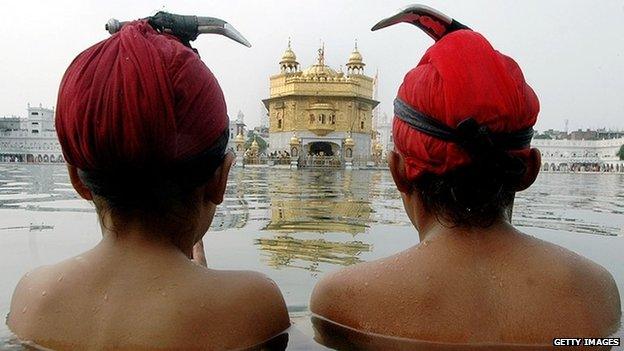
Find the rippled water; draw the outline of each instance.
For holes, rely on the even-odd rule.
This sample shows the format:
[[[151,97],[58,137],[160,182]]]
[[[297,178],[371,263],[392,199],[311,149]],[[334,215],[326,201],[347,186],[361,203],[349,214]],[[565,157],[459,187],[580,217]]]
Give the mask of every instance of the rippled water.
[[[210,233],[204,238],[210,267],[228,269],[250,269],[263,272],[275,280],[282,290],[296,325],[309,334],[309,321],[305,318],[309,296],[319,275],[344,266],[389,255],[417,243],[418,238],[403,210],[400,198],[388,171],[286,170],[266,168],[233,169],[224,204],[219,208]],[[92,205],[79,199],[71,187],[64,166],[55,165],[39,166],[0,164],[0,261],[2,268],[0,279],[0,314],[7,314],[12,290],[21,275],[35,266],[52,263],[83,251],[96,243],[100,234]],[[624,174],[568,174],[546,173],[539,176],[536,184],[517,196],[514,208],[514,222],[529,234],[558,243],[591,258],[606,267],[614,276],[622,292],[624,288],[624,273],[622,255],[624,248]],[[6,339],[9,334],[5,326],[0,325],[0,338]],[[9,345],[0,340],[0,349]]]

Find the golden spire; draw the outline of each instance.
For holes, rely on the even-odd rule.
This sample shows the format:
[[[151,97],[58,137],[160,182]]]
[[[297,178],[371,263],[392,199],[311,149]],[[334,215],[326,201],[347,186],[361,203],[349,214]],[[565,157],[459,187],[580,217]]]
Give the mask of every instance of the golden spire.
[[[363,61],[363,57],[358,50],[358,43],[356,38],[355,42],[354,49],[350,56],[346,65],[348,70],[348,74],[362,74],[365,65]]]
[[[320,66],[324,66],[325,65],[324,60],[324,42],[321,41],[321,46],[318,51],[318,63]]]
[[[279,63],[281,68],[283,72],[294,72],[298,70],[299,64],[297,61],[297,57],[291,47],[291,39],[289,36],[288,41],[288,45]]]

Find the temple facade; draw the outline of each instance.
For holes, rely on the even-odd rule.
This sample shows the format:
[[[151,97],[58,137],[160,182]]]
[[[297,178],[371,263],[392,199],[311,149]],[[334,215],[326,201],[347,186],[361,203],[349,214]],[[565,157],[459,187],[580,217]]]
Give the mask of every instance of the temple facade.
[[[346,64],[346,73],[341,70],[336,71],[325,64],[325,51],[323,46],[318,51],[317,62],[302,71],[289,41],[288,47],[279,62],[280,72],[270,77],[270,97],[263,101],[268,111],[269,123],[269,152],[288,152],[292,158],[304,159],[319,156],[332,157],[341,162],[357,158],[368,158],[374,152],[373,141],[373,110],[379,102],[373,99],[374,79],[364,74],[365,63],[356,45]]]
[[[542,171],[588,171],[611,172],[624,172],[624,160],[621,160],[618,154],[621,148],[624,147],[624,137],[599,140],[559,140],[533,139],[531,146],[541,150]]]

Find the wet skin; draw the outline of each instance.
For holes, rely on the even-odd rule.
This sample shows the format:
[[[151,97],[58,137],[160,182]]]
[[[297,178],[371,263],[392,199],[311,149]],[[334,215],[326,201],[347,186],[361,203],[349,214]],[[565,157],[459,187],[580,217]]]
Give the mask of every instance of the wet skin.
[[[259,273],[246,271],[223,271],[206,268],[201,239],[212,221],[216,205],[222,201],[228,171],[233,160],[229,155],[213,179],[198,191],[202,205],[196,219],[195,229],[175,242],[155,236],[139,223],[130,223],[112,233],[106,217],[102,218],[103,239],[96,247],[78,256],[51,266],[41,267],[25,275],[18,284],[13,295],[8,323],[11,330],[22,340],[57,350],[84,350],[111,349],[144,350],[151,349],[216,350],[245,348],[266,341],[289,327],[289,319],[283,297],[274,282]],[[77,191],[87,199],[92,198],[75,173],[70,166],[70,176]]]
[[[324,277],[315,287],[311,301],[312,312],[332,321],[361,331],[399,337],[450,343],[490,343],[551,344],[553,337],[590,337],[607,336],[617,329],[622,314],[617,286],[609,272],[597,264],[566,249],[519,232],[502,217],[488,228],[449,227],[440,223],[434,215],[424,210],[417,193],[412,191],[406,180],[402,157],[394,152],[389,159],[394,179],[401,193],[406,211],[418,231],[421,241],[418,245],[386,258],[349,267]],[[539,167],[539,154],[535,149],[530,167],[534,171],[518,189],[526,188],[535,180]]]

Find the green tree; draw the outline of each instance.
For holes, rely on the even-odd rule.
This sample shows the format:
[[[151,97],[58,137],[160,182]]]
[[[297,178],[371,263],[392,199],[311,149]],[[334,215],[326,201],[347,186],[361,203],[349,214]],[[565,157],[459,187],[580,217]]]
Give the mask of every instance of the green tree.
[[[624,160],[624,145],[622,145],[619,150],[617,154],[616,155],[617,157],[618,155],[620,160]]]
[[[545,134],[536,134],[534,137],[534,139],[552,139],[549,135]]]
[[[268,147],[268,143],[262,138],[259,136],[255,137],[259,147],[259,151],[260,153],[264,152],[267,148]],[[249,149],[254,139],[254,134],[252,133],[248,133],[248,138],[244,145],[245,150]]]

